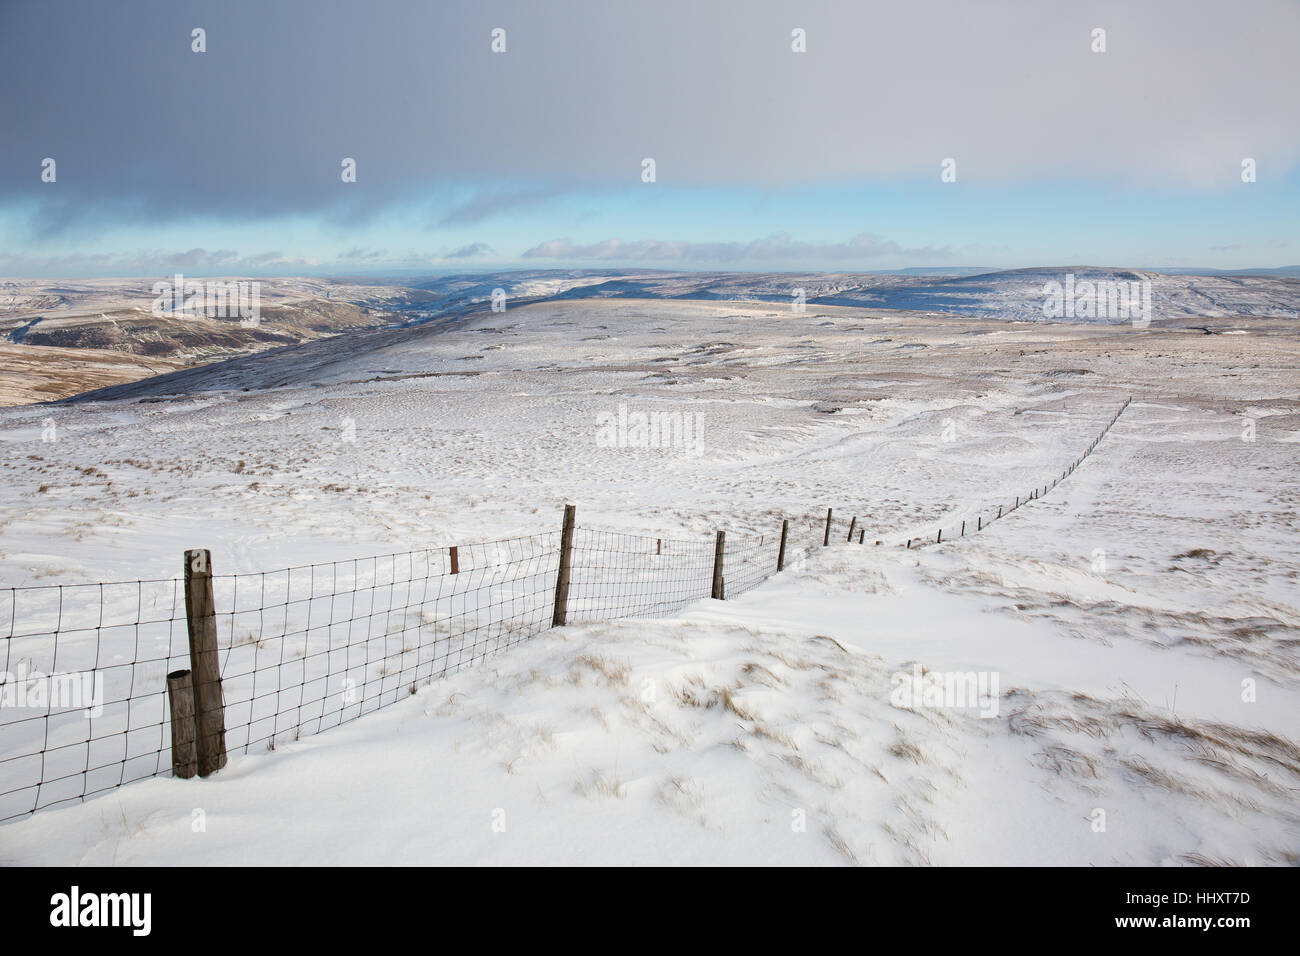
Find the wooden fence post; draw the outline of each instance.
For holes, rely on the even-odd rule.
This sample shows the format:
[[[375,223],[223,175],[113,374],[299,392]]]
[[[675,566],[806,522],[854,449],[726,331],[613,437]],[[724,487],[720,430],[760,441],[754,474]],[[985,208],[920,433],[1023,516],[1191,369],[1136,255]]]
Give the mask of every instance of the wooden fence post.
[[[723,566],[725,542],[725,532],[720,530],[716,534],[711,598],[724,600]]]
[[[196,775],[198,764],[198,758],[192,677],[190,670],[178,670],[167,675],[167,686],[170,710],[173,775],[179,778],[188,779]]]
[[[936,543],[941,543],[942,539],[942,529],[940,528],[937,535]]]
[[[205,777],[225,766],[227,759],[225,740],[224,711],[220,673],[210,551],[202,548],[185,551],[184,583],[197,742],[197,770],[199,775]]]
[[[859,529],[859,533],[858,543],[863,545],[864,541],[865,529]]]
[[[829,539],[832,516],[832,509],[828,508],[827,512],[823,545],[824,547],[829,545]]]
[[[856,515],[851,520],[850,526],[846,540],[847,544],[852,542],[854,532],[856,528]]]
[[[458,546],[451,546],[449,550],[450,562],[450,573],[454,575],[459,573],[458,554]]]
[[[552,627],[565,626],[567,617],[567,601],[569,589],[571,569],[571,557],[574,533],[575,505],[566,504],[563,519],[561,543],[553,612]]]
[[[785,557],[788,529],[788,519],[783,519],[779,547],[777,565],[777,572],[783,571]]]

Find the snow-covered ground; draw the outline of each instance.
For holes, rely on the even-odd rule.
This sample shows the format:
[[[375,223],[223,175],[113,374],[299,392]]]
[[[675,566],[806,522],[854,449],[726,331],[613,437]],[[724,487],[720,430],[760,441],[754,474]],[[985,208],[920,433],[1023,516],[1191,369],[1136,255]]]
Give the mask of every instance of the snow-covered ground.
[[[187,373],[183,380],[140,385],[117,401],[0,410],[4,479],[0,487],[0,583],[7,586],[175,576],[184,548],[209,547],[219,575],[558,530],[561,505],[576,503],[580,526],[706,540],[717,527],[770,542],[786,516],[799,549],[819,544],[825,508],[836,509],[834,542],[737,600],[695,602],[674,617],[584,624],[549,632],[342,728],[242,755],[209,780],[152,779],[0,827],[0,862],[429,862],[1294,863],[1300,860],[1300,633],[1297,444],[1300,439],[1300,349],[1293,330],[1267,320],[1236,320],[1237,334],[1021,323],[811,306],[805,314],[728,302],[561,301],[479,315],[456,327],[363,333]],[[1129,394],[1135,400],[1095,453],[1057,489],[974,537],[913,551],[871,543],[924,535],[1047,483],[1078,456]],[[997,681],[991,707],[900,706],[894,693],[914,665],[941,674],[972,672]],[[658,411],[698,426],[700,439],[629,449],[621,422]],[[865,547],[843,543],[852,516],[866,528]]]

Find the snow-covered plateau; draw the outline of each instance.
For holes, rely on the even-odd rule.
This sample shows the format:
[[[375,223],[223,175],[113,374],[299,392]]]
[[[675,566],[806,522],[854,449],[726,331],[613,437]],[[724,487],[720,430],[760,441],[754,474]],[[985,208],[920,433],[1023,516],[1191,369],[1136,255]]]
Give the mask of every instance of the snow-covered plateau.
[[[215,573],[251,572],[559,531],[563,505],[575,504],[579,527],[706,544],[719,529],[775,552],[782,519],[790,519],[791,557],[784,572],[724,601],[697,598],[663,616],[584,621],[543,632],[335,729],[232,751],[228,766],[204,780],[158,776],[0,823],[0,864],[1300,864],[1300,345],[1294,318],[1217,318],[1215,335],[1195,328],[1030,322],[851,307],[625,298],[561,299],[405,328],[365,330],[127,384],[62,404],[0,409],[0,587],[175,578],[185,549],[210,548]],[[984,528],[986,516],[1062,476],[1130,396],[1133,400],[1093,453],[1053,489]],[[927,677],[977,676],[980,697],[955,706]],[[965,522],[967,535],[935,545],[934,531]],[[21,637],[5,637],[6,665],[22,657]],[[0,761],[0,791],[11,790],[13,766]],[[0,623],[0,636],[24,633],[20,620]],[[834,509],[829,547],[822,547],[826,509]],[[864,543],[845,541],[852,518]]]

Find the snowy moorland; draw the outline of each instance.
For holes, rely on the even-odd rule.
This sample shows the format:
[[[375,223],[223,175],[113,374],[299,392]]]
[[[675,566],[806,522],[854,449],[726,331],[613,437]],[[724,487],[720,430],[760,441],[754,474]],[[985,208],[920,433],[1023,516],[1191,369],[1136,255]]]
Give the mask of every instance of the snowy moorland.
[[[817,308],[835,306],[920,311],[1019,321],[1042,321],[1047,291],[1077,282],[1146,289],[1140,299],[1156,324],[1217,326],[1239,318],[1300,319],[1300,279],[1293,268],[1238,275],[1167,274],[1143,270],[1067,266],[958,274],[754,273],[597,269],[396,276],[369,279],[281,277],[257,279],[260,308],[256,324],[200,316],[205,282],[176,276],[84,280],[0,279],[0,406],[51,401],[122,383],[331,335],[428,323],[443,327],[502,293],[515,303],[588,299],[647,299],[789,304],[796,291]],[[1076,313],[1073,308],[1048,314],[1104,324],[1123,324],[1135,316],[1110,309]],[[177,282],[187,286],[188,312],[172,313]],[[253,280],[230,276],[210,281],[221,286]]]
[[[208,780],[149,779],[0,825],[0,863],[826,863],[1293,864],[1300,861],[1300,482],[1300,349],[1291,320],[1232,318],[1212,336],[1192,328],[1049,324],[812,305],[801,315],[776,305],[624,299],[555,301],[407,328],[357,332],[106,390],[80,402],[0,410],[0,586],[173,578],[186,548],[211,548],[216,573],[251,571],[558,531],[562,505],[575,503],[580,527],[707,542],[717,528],[773,546],[783,518],[791,519],[793,559],[784,573],[728,601],[697,600],[669,616],[586,622],[549,631],[334,730],[233,753],[229,765]],[[1130,396],[1134,400],[1091,457],[1048,494],[974,535],[908,550],[896,542],[981,516],[1060,476]],[[897,697],[925,674],[979,673],[992,693],[979,707]],[[691,440],[652,441],[624,423],[655,414],[692,424]],[[836,509],[830,548],[820,548],[825,508]],[[865,531],[863,545],[845,542],[850,517]]]

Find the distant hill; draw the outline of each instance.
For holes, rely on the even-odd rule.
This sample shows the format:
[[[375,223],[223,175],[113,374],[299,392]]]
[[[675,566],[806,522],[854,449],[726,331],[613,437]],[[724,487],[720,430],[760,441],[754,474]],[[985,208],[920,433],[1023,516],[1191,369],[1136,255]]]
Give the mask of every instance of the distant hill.
[[[467,311],[482,310],[500,289],[508,306],[530,302],[590,299],[644,299],[792,303],[798,292],[808,307],[839,306],[932,313],[1023,322],[1068,321],[1120,324],[1126,317],[1045,313],[1046,289],[1071,281],[1149,283],[1152,324],[1257,318],[1300,319],[1300,267],[1229,272],[1176,272],[1082,265],[990,271],[972,267],[949,269],[921,268],[892,273],[681,272],[648,270],[533,270],[377,279],[264,278],[260,324],[246,328],[238,320],[152,314],[152,280],[0,280],[0,335],[8,345],[0,359],[0,375],[14,381],[46,363],[52,365],[38,393],[10,390],[9,400],[33,394],[52,399],[148,375],[159,366],[186,368],[335,336],[453,322]],[[65,350],[117,353],[111,362],[81,364],[75,375],[61,368],[72,353]]]

